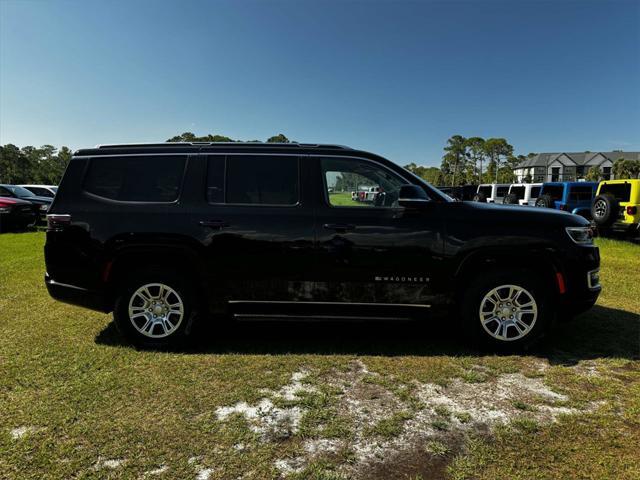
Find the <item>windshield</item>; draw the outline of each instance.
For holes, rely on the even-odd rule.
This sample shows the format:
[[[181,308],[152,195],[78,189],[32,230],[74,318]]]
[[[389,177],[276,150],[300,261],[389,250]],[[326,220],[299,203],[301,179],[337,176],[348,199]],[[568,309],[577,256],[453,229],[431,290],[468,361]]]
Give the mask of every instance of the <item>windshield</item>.
[[[19,197],[31,197],[35,196],[33,193],[26,189],[22,187],[13,185],[5,185],[4,187],[9,190],[15,195]]]

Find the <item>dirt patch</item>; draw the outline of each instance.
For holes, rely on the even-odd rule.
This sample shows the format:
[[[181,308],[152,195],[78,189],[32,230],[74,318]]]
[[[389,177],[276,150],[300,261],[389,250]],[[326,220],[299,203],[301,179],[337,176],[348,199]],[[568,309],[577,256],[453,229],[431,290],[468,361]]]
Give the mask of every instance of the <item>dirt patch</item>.
[[[418,382],[400,387],[393,380],[370,372],[364,363],[358,360],[353,362],[347,371],[335,372],[322,380],[337,392],[337,413],[350,420],[350,433],[343,438],[322,438],[322,428],[319,435],[302,440],[302,452],[296,457],[278,459],[274,464],[283,476],[301,472],[312,462],[323,459],[338,464],[338,472],[350,478],[405,478],[409,475],[421,474],[424,478],[442,478],[449,461],[460,451],[467,435],[490,435],[494,427],[516,421],[532,425],[554,422],[561,415],[573,415],[587,411],[553,405],[567,402],[570,398],[552,390],[538,377],[531,378],[519,373],[508,373],[480,383],[454,379],[445,386]],[[231,414],[244,415],[254,431],[261,434],[264,439],[273,441],[298,434],[301,420],[308,410],[294,401],[307,392],[317,392],[317,388],[305,382],[309,372],[301,371],[292,375],[291,382],[277,391],[264,391],[265,397],[252,406],[243,401],[233,406],[217,408],[218,419],[225,420]],[[280,399],[293,403],[281,405]],[[348,460],[340,457],[346,451]],[[598,373],[589,369],[590,374]]]

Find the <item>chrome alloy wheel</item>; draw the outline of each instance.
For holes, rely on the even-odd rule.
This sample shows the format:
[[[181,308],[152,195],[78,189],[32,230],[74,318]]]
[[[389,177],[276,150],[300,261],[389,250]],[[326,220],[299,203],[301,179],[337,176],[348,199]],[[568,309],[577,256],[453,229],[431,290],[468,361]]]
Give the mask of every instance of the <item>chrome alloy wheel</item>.
[[[181,324],[184,314],[184,304],[182,299],[175,290],[168,286],[160,283],[151,283],[142,286],[133,293],[130,299],[128,311],[130,320],[135,329],[146,337],[153,338],[162,338],[171,335]]]
[[[482,325],[485,331],[494,338],[501,341],[512,341],[521,339],[531,331],[535,324],[538,314],[537,304],[532,294],[522,287],[514,285],[502,285],[493,289],[486,294],[480,303],[479,316]]]
[[[607,205],[605,201],[601,199],[600,199],[595,203],[594,208],[594,210],[595,216],[600,217],[600,218],[604,216],[606,212],[607,208]]]

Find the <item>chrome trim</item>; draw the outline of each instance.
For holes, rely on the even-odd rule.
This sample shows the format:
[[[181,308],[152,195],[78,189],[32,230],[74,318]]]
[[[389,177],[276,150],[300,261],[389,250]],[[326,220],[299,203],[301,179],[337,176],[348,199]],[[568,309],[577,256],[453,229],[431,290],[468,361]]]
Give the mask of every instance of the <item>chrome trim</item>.
[[[600,268],[587,272],[587,281],[588,287],[590,290],[594,290],[600,288],[601,288],[601,284],[599,280],[599,272]],[[596,272],[598,273],[598,283],[595,285],[592,284],[592,280],[591,275]]]
[[[61,283],[49,278],[46,282],[47,283],[51,285],[59,286],[64,288],[68,288],[81,291],[88,292],[89,292],[89,289],[84,288],[69,284]]]
[[[366,316],[336,315],[288,315],[266,314],[235,314],[232,316],[242,322],[242,319],[253,320],[266,320],[289,321],[308,320],[315,321],[351,320],[366,321],[405,321],[411,319],[408,317],[394,317]]]
[[[248,300],[229,300],[228,304],[238,304],[242,303],[253,304],[291,304],[314,305],[343,305],[366,306],[383,306],[406,307],[431,308],[431,304],[412,304],[390,303],[362,302],[339,302],[301,301],[270,301]]]

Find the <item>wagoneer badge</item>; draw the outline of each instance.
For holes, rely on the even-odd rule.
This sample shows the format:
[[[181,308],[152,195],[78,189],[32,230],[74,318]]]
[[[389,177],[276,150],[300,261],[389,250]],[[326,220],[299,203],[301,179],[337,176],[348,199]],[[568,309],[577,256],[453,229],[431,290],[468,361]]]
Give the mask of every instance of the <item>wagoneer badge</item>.
[[[375,276],[375,281],[378,282],[408,283],[428,283],[430,279],[425,276]]]

